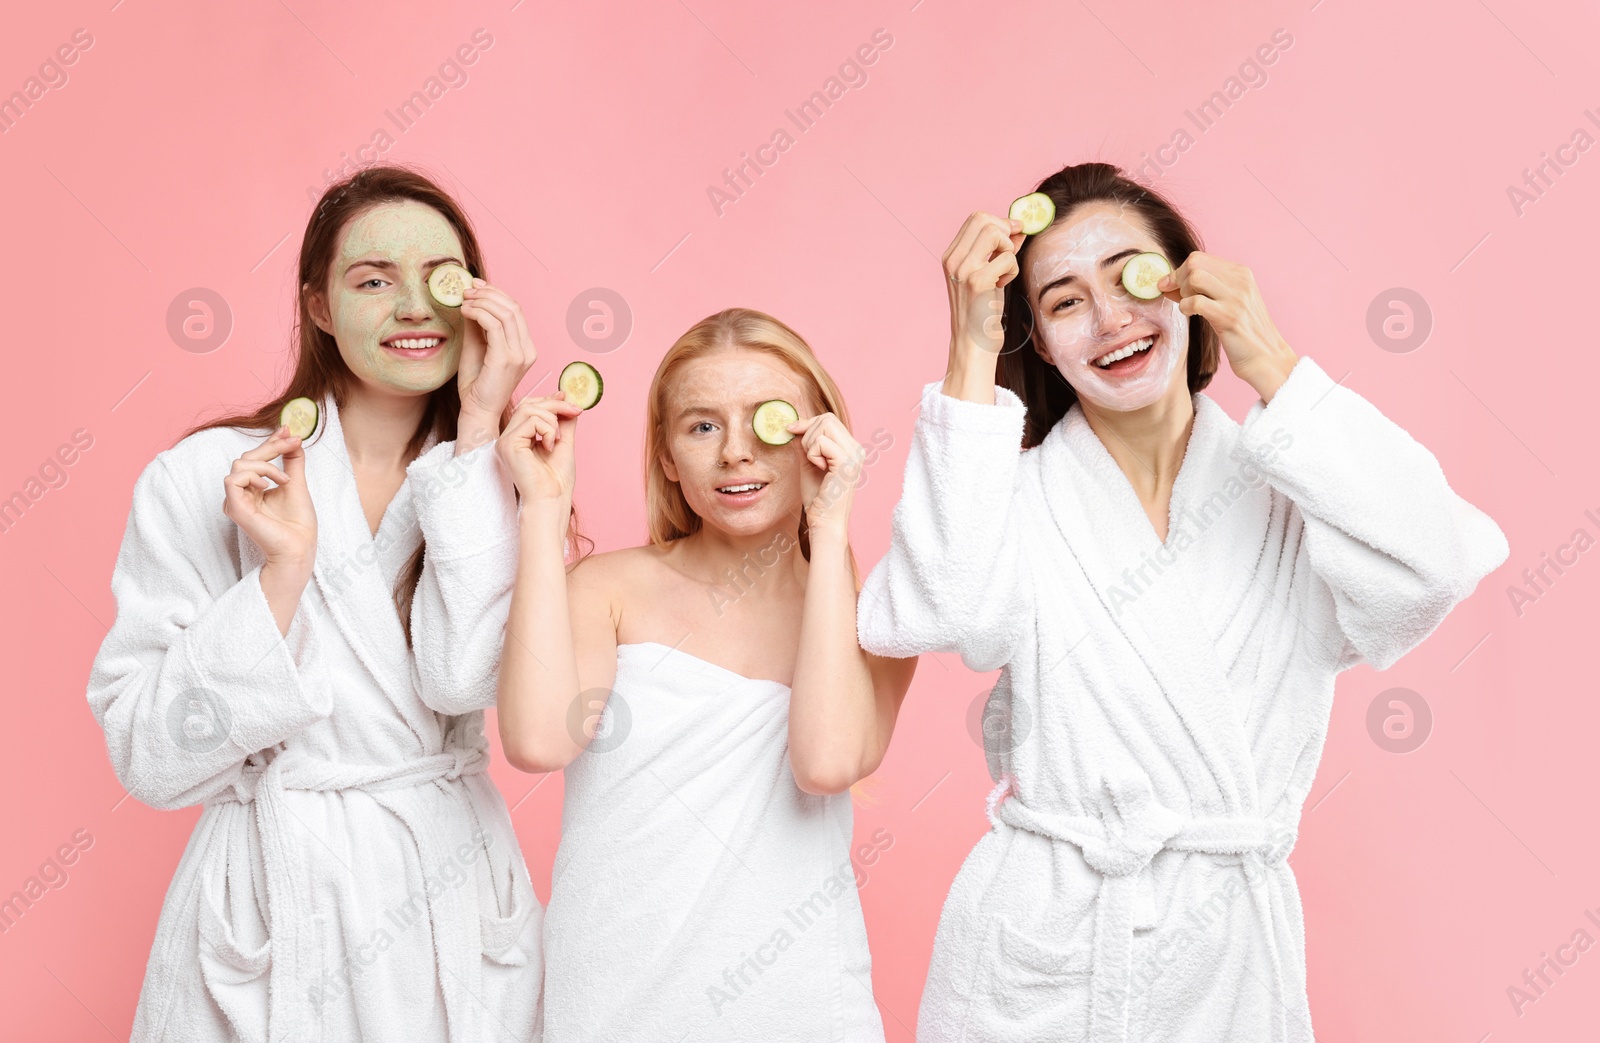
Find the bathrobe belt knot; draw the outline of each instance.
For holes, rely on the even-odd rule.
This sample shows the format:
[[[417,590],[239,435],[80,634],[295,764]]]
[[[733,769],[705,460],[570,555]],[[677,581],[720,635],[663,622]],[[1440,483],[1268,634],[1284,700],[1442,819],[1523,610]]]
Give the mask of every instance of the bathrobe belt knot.
[[[1287,1039],[1284,1015],[1287,998],[1280,964],[1271,889],[1255,886],[1260,868],[1284,865],[1293,845],[1294,831],[1256,817],[1215,816],[1190,818],[1158,803],[1145,780],[1137,777],[1106,778],[1105,787],[1111,799],[1105,815],[1069,815],[1032,809],[1016,798],[1013,778],[1007,774],[992,791],[987,802],[990,820],[996,827],[1001,823],[1078,846],[1086,863],[1102,876],[1094,923],[1089,1040],[1093,1043],[1120,1043],[1128,1039],[1128,1009],[1132,980],[1132,944],[1134,928],[1155,926],[1153,903],[1138,890],[1141,882],[1149,883],[1144,871],[1159,850],[1170,849],[1231,858],[1246,869],[1255,906],[1263,925],[1273,970],[1275,1039]],[[1146,908],[1136,917],[1141,896]]]
[[[487,770],[489,757],[486,743],[472,747],[448,746],[438,753],[387,764],[356,764],[315,758],[294,747],[281,748],[265,765],[252,756],[238,782],[206,803],[254,804],[264,863],[267,889],[269,942],[256,959],[264,966],[270,959],[269,1032],[271,1041],[305,1039],[310,1029],[298,1022],[307,1012],[305,997],[323,985],[314,969],[324,965],[314,930],[306,930],[313,905],[304,869],[332,850],[287,806],[287,791],[365,790],[405,823],[416,842],[421,864],[426,873],[450,858],[449,835],[412,799],[388,799],[383,792],[454,780]],[[438,953],[478,952],[483,943],[478,916],[463,903],[460,887],[425,891]],[[449,1025],[469,1024],[469,1005],[478,992],[478,960],[441,978]],[[203,931],[225,921],[220,909],[204,910],[200,923]]]

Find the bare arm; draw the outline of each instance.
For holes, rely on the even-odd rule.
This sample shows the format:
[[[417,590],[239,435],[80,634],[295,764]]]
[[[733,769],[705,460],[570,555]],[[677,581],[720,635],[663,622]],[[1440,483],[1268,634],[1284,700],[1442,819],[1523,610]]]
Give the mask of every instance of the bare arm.
[[[497,446],[523,496],[516,578],[509,611],[496,700],[502,745],[509,763],[523,772],[548,772],[565,766],[583,750],[592,734],[592,721],[603,710],[615,672],[615,631],[602,586],[592,579],[599,571],[588,561],[567,573],[565,554],[575,475],[573,445],[578,409],[558,396],[519,403]]]
[[[559,758],[561,710],[578,695],[577,673],[568,603],[564,555],[568,513],[560,503],[525,503],[519,529],[520,545],[496,697],[499,731],[508,762],[523,772],[545,772],[560,767],[577,754]]]
[[[789,709],[790,763],[798,786],[806,792],[824,794],[840,793],[878,768],[887,750],[899,710],[915,670],[917,658],[893,659],[869,654],[859,646],[856,633],[857,586],[853,574],[847,540],[829,531],[810,531],[810,563],[797,662]]]
[[[863,449],[833,413],[826,413],[794,422],[810,466],[804,483],[810,552],[797,661],[789,708],[789,758],[797,785],[808,793],[839,793],[878,768],[887,749],[899,709],[915,669],[916,659],[887,659],[866,653],[858,642],[856,620],[858,584],[848,542],[848,519],[864,456]]]

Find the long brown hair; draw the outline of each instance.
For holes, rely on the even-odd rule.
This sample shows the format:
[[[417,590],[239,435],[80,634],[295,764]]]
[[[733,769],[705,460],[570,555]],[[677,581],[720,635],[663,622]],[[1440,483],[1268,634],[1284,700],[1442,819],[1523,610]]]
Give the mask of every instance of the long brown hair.
[[[373,207],[389,202],[414,201],[433,207],[450,223],[462,244],[464,264],[475,277],[487,278],[479,242],[467,215],[449,194],[423,174],[398,165],[371,166],[329,186],[316,206],[302,237],[297,270],[297,315],[293,336],[295,367],[286,388],[254,411],[226,416],[196,425],[179,439],[217,426],[267,432],[278,429],[280,409],[290,400],[301,396],[319,402],[331,391],[336,407],[344,408],[355,377],[340,354],[334,337],[317,326],[310,311],[313,294],[326,291],[340,235],[350,221]],[[429,394],[423,416],[407,445],[407,458],[414,458],[432,433],[442,442],[456,439],[460,401],[456,379],[451,379]],[[411,640],[410,605],[422,571],[425,543],[416,550],[402,570],[393,598],[409,645]]]
[[[833,412],[848,431],[851,425],[844,397],[807,342],[792,328],[771,315],[754,309],[733,307],[701,319],[673,343],[660,362],[649,391],[645,430],[644,461],[648,531],[651,544],[661,546],[699,531],[703,522],[690,506],[679,484],[668,478],[660,458],[665,444],[669,394],[677,371],[691,360],[726,351],[745,349],[767,353],[779,359],[797,375],[814,400],[809,404],[822,412]],[[801,555],[809,561],[808,528],[803,504],[798,536]],[[849,552],[853,571],[860,579],[853,550]]]
[[[1025,284],[1026,256],[1034,237],[1029,235],[1017,252],[1020,274],[1005,287],[1003,316],[1004,340],[997,368],[997,382],[1019,395],[1026,408],[1023,448],[1038,445],[1078,398],[1059,370],[1033,349],[1035,319]],[[1076,207],[1099,201],[1121,203],[1140,214],[1175,268],[1202,246],[1198,233],[1171,203],[1155,191],[1124,176],[1121,170],[1112,164],[1094,162],[1065,167],[1043,180],[1034,191],[1046,193],[1055,204],[1056,222],[1064,221]],[[1191,395],[1207,386],[1218,368],[1220,347],[1216,331],[1198,314],[1189,317],[1189,350],[1187,354],[1187,382]]]

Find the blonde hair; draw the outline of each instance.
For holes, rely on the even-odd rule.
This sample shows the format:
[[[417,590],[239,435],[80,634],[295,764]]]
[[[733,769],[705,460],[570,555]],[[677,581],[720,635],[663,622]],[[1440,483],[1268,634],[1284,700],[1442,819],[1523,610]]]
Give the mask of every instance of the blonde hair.
[[[700,320],[676,340],[660,362],[649,391],[644,450],[644,472],[648,530],[651,543],[659,546],[690,535],[700,530],[702,521],[689,505],[679,485],[668,478],[660,458],[666,442],[667,401],[673,378],[679,369],[692,360],[741,349],[765,352],[781,360],[800,378],[818,412],[833,412],[849,431],[849,414],[842,394],[803,338],[779,319],[760,311],[747,308],[729,308]],[[809,560],[807,529],[803,505],[800,534],[801,553]],[[856,572],[856,561],[851,550],[852,572]]]

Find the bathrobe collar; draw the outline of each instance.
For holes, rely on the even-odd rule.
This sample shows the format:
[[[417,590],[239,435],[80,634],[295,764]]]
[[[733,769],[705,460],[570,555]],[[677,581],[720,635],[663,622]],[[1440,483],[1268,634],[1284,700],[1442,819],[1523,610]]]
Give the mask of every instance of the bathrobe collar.
[[[330,391],[322,400],[322,427],[306,450],[307,481],[317,512],[317,549],[313,577],[328,606],[332,623],[409,721],[417,703],[409,665],[411,660],[398,612],[394,607],[394,581],[422,538],[409,481],[402,482],[386,511],[375,536],[368,527],[334,398]],[[424,452],[438,441],[431,431],[423,447]]]
[[[1199,563],[1182,558],[1199,552],[1184,534],[1194,532],[1192,506],[1209,497],[1230,472],[1229,457],[1240,428],[1214,401],[1199,391],[1192,396],[1195,420],[1171,497],[1168,541],[1160,541],[1133,487],[1075,403],[1039,446],[1043,496],[1060,535],[1097,593],[1104,613],[1132,648],[1133,652],[1182,720],[1198,753],[1214,778],[1225,807],[1212,811],[1257,814],[1258,795],[1247,735],[1230,696],[1231,685],[1215,653],[1211,631],[1183,570]],[[1225,527],[1207,534],[1207,539],[1227,539]]]

